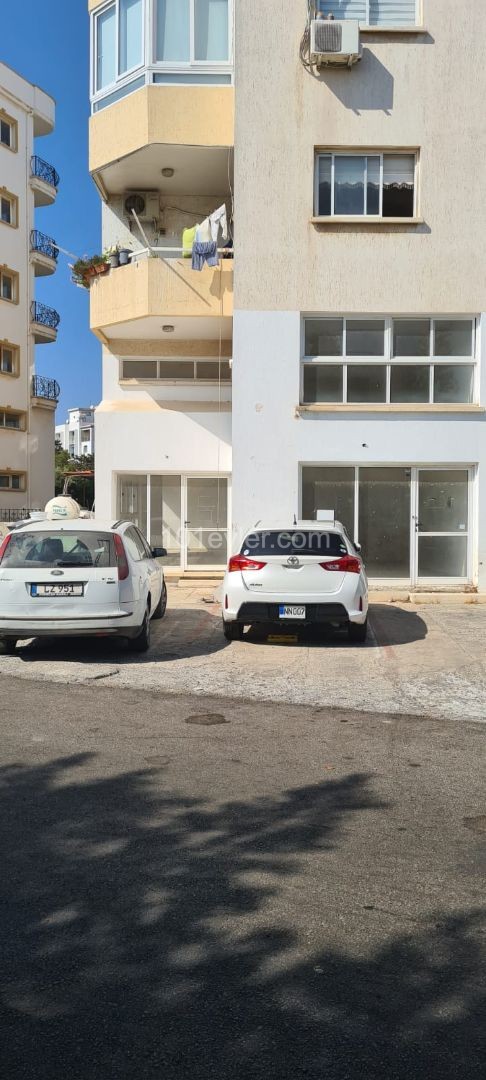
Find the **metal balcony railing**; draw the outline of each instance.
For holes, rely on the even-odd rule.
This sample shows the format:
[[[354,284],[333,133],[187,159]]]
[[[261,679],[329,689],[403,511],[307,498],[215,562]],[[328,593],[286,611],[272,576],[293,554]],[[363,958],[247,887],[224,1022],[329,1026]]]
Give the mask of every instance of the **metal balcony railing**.
[[[0,509],[0,522],[11,524],[30,518],[31,509],[27,508],[16,508],[14,509]]]
[[[31,232],[30,244],[31,242],[31,251],[40,253],[52,259],[57,262],[59,255],[59,249],[53,239],[35,228]]]
[[[60,183],[60,177],[55,168],[40,157],[34,154],[31,158],[31,176],[36,177],[53,187],[57,190]]]
[[[60,321],[60,315],[56,310],[36,301],[32,301],[31,306],[31,318],[34,323],[37,323],[55,330],[58,328]]]
[[[60,396],[60,387],[56,380],[41,376],[36,375],[32,377],[32,396],[35,397],[57,402]]]

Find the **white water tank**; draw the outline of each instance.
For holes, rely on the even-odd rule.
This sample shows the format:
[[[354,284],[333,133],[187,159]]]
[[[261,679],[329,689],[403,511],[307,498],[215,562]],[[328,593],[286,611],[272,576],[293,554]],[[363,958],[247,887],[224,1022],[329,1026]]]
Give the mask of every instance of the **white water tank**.
[[[45,508],[46,517],[48,521],[52,521],[73,520],[79,518],[81,513],[79,504],[75,500],[68,496],[58,496],[48,502]]]

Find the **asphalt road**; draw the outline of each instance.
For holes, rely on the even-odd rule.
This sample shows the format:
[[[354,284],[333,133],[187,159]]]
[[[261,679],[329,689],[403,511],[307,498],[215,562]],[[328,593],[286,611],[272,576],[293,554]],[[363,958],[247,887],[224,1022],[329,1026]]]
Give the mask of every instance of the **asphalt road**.
[[[1,682],[0,755],[1,904],[0,911],[2,1074],[8,1080],[297,1080],[473,1080],[483,1075],[486,1050],[486,810],[484,725],[408,717],[115,689],[98,684],[69,686],[4,677]]]

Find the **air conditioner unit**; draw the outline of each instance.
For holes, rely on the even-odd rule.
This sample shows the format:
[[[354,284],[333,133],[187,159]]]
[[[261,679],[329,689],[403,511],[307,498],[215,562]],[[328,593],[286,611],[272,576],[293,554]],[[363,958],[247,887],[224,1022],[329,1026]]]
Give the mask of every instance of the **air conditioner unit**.
[[[325,65],[345,65],[350,67],[361,59],[359,22],[354,20],[339,21],[327,19],[316,19],[311,22],[311,37],[310,50],[312,62],[319,67]]]
[[[133,192],[126,195],[124,202],[124,207],[125,213],[132,222],[133,218],[132,210],[134,210],[141,222],[149,222],[159,219],[160,215],[159,192]]]

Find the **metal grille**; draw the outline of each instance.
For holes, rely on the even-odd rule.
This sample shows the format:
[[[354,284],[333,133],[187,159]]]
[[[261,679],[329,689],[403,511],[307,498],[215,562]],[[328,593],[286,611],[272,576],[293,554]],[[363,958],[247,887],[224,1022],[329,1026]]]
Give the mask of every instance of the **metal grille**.
[[[315,31],[315,49],[316,53],[336,53],[342,51],[342,26],[331,21],[321,20],[316,22]]]
[[[0,509],[0,521],[8,524],[21,521],[30,517],[31,510],[27,508],[18,508],[14,509]]]
[[[59,254],[59,249],[53,239],[38,230],[35,229],[31,231],[31,251],[36,251],[52,259],[57,262]]]
[[[59,187],[60,179],[59,175],[53,166],[48,163],[35,154],[31,159],[31,175],[40,179],[51,186],[57,189]]]
[[[33,322],[55,329],[59,326],[60,320],[60,316],[57,311],[37,301],[33,301],[31,305],[31,318]]]
[[[41,376],[33,376],[32,381],[32,394],[34,397],[41,398],[51,401],[58,401],[60,394],[60,387],[56,380]]]

